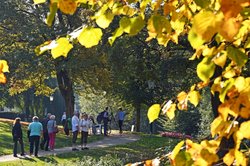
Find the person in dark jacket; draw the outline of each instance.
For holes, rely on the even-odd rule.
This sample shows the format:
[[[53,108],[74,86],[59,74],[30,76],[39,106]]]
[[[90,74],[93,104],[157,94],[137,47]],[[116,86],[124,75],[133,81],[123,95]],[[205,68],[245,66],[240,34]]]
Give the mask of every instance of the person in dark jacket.
[[[13,151],[13,156],[16,157],[17,157],[17,143],[19,142],[21,146],[21,156],[24,156],[25,155],[24,150],[23,140],[22,131],[20,120],[21,122],[21,120],[18,116],[14,121],[12,131],[13,140],[14,144]]]
[[[47,128],[47,124],[50,119],[51,113],[49,113],[48,112],[47,117],[44,118],[41,123],[42,123],[43,129],[43,139],[40,145],[40,148],[43,150],[48,151],[49,149],[48,150],[49,144],[49,134]]]

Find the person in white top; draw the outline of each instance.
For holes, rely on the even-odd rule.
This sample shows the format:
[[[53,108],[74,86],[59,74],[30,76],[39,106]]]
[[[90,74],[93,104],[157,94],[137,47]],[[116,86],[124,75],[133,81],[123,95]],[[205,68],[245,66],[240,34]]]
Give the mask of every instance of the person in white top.
[[[68,118],[66,116],[66,112],[63,112],[63,114],[61,118],[61,122],[63,126],[64,126],[66,122],[66,118]]]
[[[79,117],[79,113],[80,112],[76,111],[75,110],[74,115],[72,118],[72,131],[73,135],[72,142],[72,151],[78,151],[78,149],[76,147],[76,142],[79,129],[79,120],[78,115]]]
[[[86,146],[87,144],[88,133],[90,126],[90,122],[88,118],[88,115],[85,113],[83,113],[81,117],[80,123],[81,131],[81,150],[88,149]]]

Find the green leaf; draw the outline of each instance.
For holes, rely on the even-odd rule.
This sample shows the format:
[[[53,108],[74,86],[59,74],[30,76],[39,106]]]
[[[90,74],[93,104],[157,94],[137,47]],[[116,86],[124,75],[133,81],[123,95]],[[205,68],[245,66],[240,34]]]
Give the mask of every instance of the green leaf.
[[[204,57],[202,61],[197,65],[197,74],[200,79],[205,82],[206,81],[213,76],[215,69],[215,64],[213,62],[211,57]]]
[[[131,26],[129,34],[132,36],[135,35],[140,32],[143,28],[145,24],[145,23],[141,16],[136,16],[138,17],[134,17],[130,19],[131,21]]]
[[[244,46],[244,48],[250,48],[250,37],[248,37],[246,42]]]
[[[194,49],[196,49],[203,45],[205,41],[203,40],[201,36],[197,35],[194,31],[193,28],[189,31],[188,35],[188,39],[191,45]]]
[[[132,36],[135,35],[142,30],[145,24],[145,23],[141,16],[136,16],[138,17],[128,18],[129,17],[124,17],[121,19],[119,23],[121,28],[124,29],[122,30]]]
[[[127,17],[122,17],[120,20],[119,24],[121,28],[122,28],[124,32],[129,33],[130,31],[130,26],[131,22],[129,18]]]
[[[148,111],[147,115],[149,120],[149,123],[151,123],[155,120],[158,119],[161,108],[160,104],[155,104],[151,106],[148,110]]]
[[[234,84],[234,79],[232,78],[228,79],[230,80],[225,81],[222,89],[219,96],[220,101],[223,103],[225,99],[226,93],[227,95],[228,90],[230,90],[230,89]]]
[[[194,162],[190,154],[190,153],[183,151],[182,151],[178,153],[175,159],[175,164],[179,166],[189,166],[193,165],[193,161]]]
[[[58,3],[53,3],[51,4],[50,5],[50,11],[48,15],[47,16],[46,23],[48,26],[52,26],[53,20],[54,22],[55,14],[56,14],[58,9],[57,4]]]
[[[196,4],[202,8],[205,8],[209,6],[211,2],[209,1],[211,0],[194,0]]]
[[[171,25],[167,18],[163,16],[159,15],[152,15],[150,19],[148,20],[148,24],[147,29],[151,32],[158,33],[156,34],[166,33],[170,33],[172,28],[171,29]]]
[[[246,63],[248,59],[247,55],[240,50],[231,46],[230,45],[227,49],[227,54],[230,59],[236,63],[239,67],[243,67]]]
[[[83,29],[83,30],[79,36],[78,35],[78,39],[79,43],[87,48],[94,47],[92,46],[98,45],[99,41],[101,40],[102,34],[103,34],[101,29],[99,28],[95,28],[90,27]]]
[[[184,144],[184,141],[182,141],[178,143],[173,150],[171,156],[170,156],[172,160],[176,160],[175,159],[177,155],[181,149],[181,148]]]

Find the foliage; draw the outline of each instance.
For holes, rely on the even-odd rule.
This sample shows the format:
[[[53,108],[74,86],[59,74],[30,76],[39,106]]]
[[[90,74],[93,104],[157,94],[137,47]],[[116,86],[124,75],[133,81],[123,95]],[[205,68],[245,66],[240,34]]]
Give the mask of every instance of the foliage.
[[[71,0],[67,1],[62,0],[58,1],[51,1],[51,7],[56,6],[50,10],[49,19],[53,18],[58,9],[66,14],[73,14],[76,10],[80,3],[91,6],[96,12],[92,18],[99,27],[91,28],[89,32],[98,34],[98,38],[77,38],[86,42],[79,42],[86,47],[94,46],[99,43],[102,30],[101,28],[106,28],[113,19],[113,15],[121,15],[119,26],[110,38],[112,44],[115,39],[123,34],[135,35],[145,28],[148,30],[148,36],[147,41],[155,39],[162,45],[166,46],[170,40],[178,44],[178,37],[183,34],[188,33],[188,39],[191,45],[196,51],[191,59],[202,58],[201,62],[197,66],[197,75],[203,81],[192,86],[187,92],[183,91],[177,95],[176,99],[171,105],[167,111],[174,111],[172,107],[182,110],[188,110],[188,101],[195,106],[200,102],[200,90],[209,85],[213,94],[218,93],[220,104],[217,111],[219,115],[211,124],[211,132],[213,139],[216,135],[217,140],[204,140],[200,144],[187,140],[186,143],[187,148],[185,152],[181,152],[174,156],[170,157],[173,165],[187,164],[202,165],[210,165],[217,162],[222,158],[226,165],[230,165],[235,161],[237,165],[247,165],[248,161],[245,155],[240,149],[240,144],[243,139],[250,139],[250,135],[243,131],[248,130],[250,122],[246,120],[250,117],[249,110],[249,96],[250,86],[249,77],[243,77],[242,72],[248,60],[249,48],[249,8],[250,4],[249,0],[230,1],[226,0],[216,0],[206,1],[191,0],[153,1],[145,0],[117,1],[113,0],[105,1],[82,0],[77,1]],[[225,138],[234,140],[234,146],[227,149],[222,155],[216,154],[221,151],[220,144],[224,142]],[[76,37],[82,36],[81,33],[85,33],[86,28],[90,28],[84,26]],[[217,68],[221,68],[222,72],[217,73]],[[69,35],[68,40],[72,42],[71,37],[74,35]],[[99,21],[103,17],[107,18]],[[172,118],[174,114],[169,114]]]

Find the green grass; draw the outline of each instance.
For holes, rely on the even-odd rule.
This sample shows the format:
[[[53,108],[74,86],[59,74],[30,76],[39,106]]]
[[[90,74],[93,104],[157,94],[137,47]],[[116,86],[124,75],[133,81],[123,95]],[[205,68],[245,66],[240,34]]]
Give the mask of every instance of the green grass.
[[[99,158],[108,154],[115,157],[119,158],[124,164],[133,162],[142,161],[147,159],[151,159],[161,155],[161,154],[169,152],[180,140],[157,136],[141,135],[141,139],[137,141],[123,145],[111,147],[96,149],[91,149],[87,151],[72,152],[68,153],[61,154],[54,156],[50,156],[34,158],[28,160],[24,160],[12,162],[1,163],[1,165],[44,165],[49,162],[53,164],[53,165],[65,163],[70,161],[74,163],[79,162],[84,156],[88,156],[98,160]]]
[[[3,155],[12,154],[13,152],[13,143],[11,131],[12,129],[12,124],[4,122],[0,122],[0,156]],[[71,142],[71,137],[67,138],[65,134],[60,132],[56,135],[56,141],[55,148],[67,147],[72,145]],[[23,133],[23,137],[25,149],[25,152],[29,152],[29,143],[27,137],[27,126],[22,125]],[[103,136],[90,136],[88,140],[88,142],[91,142],[103,139]],[[18,147],[19,148],[20,148],[19,144]],[[20,149],[18,149],[19,151],[20,153]]]

